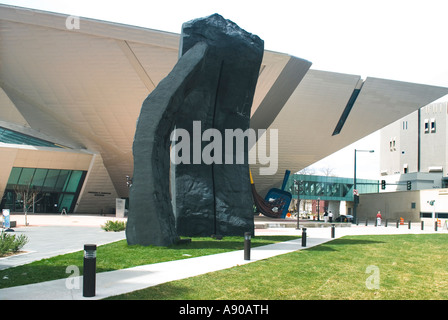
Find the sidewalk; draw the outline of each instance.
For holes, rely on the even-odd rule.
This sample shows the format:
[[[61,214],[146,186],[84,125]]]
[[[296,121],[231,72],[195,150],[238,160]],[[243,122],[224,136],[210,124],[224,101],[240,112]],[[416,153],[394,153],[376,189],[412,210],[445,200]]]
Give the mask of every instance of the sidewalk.
[[[29,226],[24,226],[25,221],[23,215],[12,215],[11,220],[17,221],[17,227],[13,228],[13,234],[19,235],[23,234],[27,236],[29,241],[22,249],[25,253],[7,257],[0,258],[0,270],[15,266],[29,263],[38,260],[75,251],[83,250],[84,244],[91,243],[99,245],[125,239],[125,232],[106,232],[100,228],[107,220],[119,220],[114,217],[97,216],[67,215],[41,215],[29,214],[27,219]]]
[[[86,299],[91,300],[100,299],[141,289],[167,282],[199,275],[253,262],[294,251],[309,248],[332,240],[331,235],[331,228],[306,228],[307,237],[306,248],[302,247],[301,239],[254,248],[251,249],[251,261],[244,260],[243,250],[169,262],[146,265],[115,271],[100,273],[96,274],[96,296],[91,298],[83,298],[82,293],[82,277],[68,277],[63,279],[16,287],[0,289],[0,300],[30,300],[34,299],[57,300],[77,300]],[[426,230],[422,232],[415,223],[410,231],[407,226],[393,227],[371,227],[359,226],[335,228],[335,238],[347,235],[382,234],[434,233],[434,230]],[[302,235],[302,230],[282,227],[284,228],[255,229],[255,235],[287,235]],[[439,231],[436,233],[447,233],[447,231]],[[124,232],[113,234],[121,234],[124,238]],[[73,228],[65,227],[61,229]],[[96,230],[97,227],[90,228]]]

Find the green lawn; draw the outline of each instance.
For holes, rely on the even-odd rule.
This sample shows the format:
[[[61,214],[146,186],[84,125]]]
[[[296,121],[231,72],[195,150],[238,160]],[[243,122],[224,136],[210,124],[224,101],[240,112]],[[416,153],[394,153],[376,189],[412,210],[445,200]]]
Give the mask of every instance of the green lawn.
[[[180,244],[167,247],[159,247],[149,246],[145,247],[137,245],[128,246],[125,240],[120,241],[100,246],[97,249],[97,273],[127,268],[142,265],[189,258],[237,250],[242,250],[244,246],[244,237],[224,237],[223,240],[215,240],[209,237],[197,238],[192,238],[192,242],[188,244]],[[58,279],[66,278],[72,274],[66,272],[66,268],[73,265],[78,267],[81,274],[83,270],[83,251],[67,254],[38,261],[25,265],[7,269],[0,271],[0,288],[3,288],[40,282]],[[299,238],[295,236],[255,236],[251,240],[252,247],[260,246]]]
[[[315,247],[224,270],[182,280],[171,282],[128,294],[110,298],[112,299],[191,300],[212,300],[216,299],[233,300],[260,300],[265,299],[278,300],[337,299],[341,300],[354,299],[419,299],[424,300],[439,299],[448,300],[448,234],[443,234],[422,235],[349,236],[334,240]],[[235,250],[242,250],[243,246],[243,237],[227,237],[220,241],[209,238],[193,238],[192,243],[166,247],[153,247],[127,246],[126,241],[121,241],[98,247],[97,256],[97,272],[102,272],[146,264],[187,258]],[[83,252],[76,252],[0,271],[0,288],[69,277],[65,269],[71,265],[77,265],[82,273]],[[269,244],[274,242],[290,240],[298,237],[272,236],[257,236],[252,239],[252,246]],[[379,279],[378,288],[372,288],[374,275]]]
[[[383,299],[405,300],[414,299],[430,300],[435,299],[448,299],[448,234],[436,235],[395,235],[373,236],[348,236],[311,248],[224,270],[182,280],[175,281],[116,297],[111,299],[186,300],[195,299],[213,300],[217,299],[232,300],[270,299],[295,300],[320,299],[358,300]],[[379,274],[378,290],[372,279]]]

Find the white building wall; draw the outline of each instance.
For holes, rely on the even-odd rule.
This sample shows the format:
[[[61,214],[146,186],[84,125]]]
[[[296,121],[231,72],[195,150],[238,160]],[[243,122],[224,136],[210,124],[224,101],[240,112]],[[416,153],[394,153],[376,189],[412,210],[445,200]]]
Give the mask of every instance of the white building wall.
[[[106,214],[110,214],[115,213],[115,208],[116,198],[119,198],[108,172],[105,167],[101,155],[95,154],[92,159],[83,187],[74,210],[75,213]],[[124,176],[123,178],[123,184],[125,184]]]
[[[409,221],[416,222],[425,221],[425,228],[432,228],[435,220],[431,213],[438,213],[442,227],[448,222],[448,189],[430,189],[426,190],[399,192],[393,192],[374,194],[361,194],[358,208],[357,215],[360,220],[368,219],[373,221],[378,211],[381,211],[383,220],[387,219],[394,222],[398,219],[403,218],[405,222]],[[421,214],[429,215],[430,216],[421,218]],[[431,205],[431,201],[434,201],[434,205]]]
[[[418,111],[416,111],[407,116],[406,116],[381,130],[380,139],[380,167],[381,175],[392,175],[414,172],[418,172]]]
[[[447,114],[447,106],[448,102],[441,103],[435,103],[421,108],[421,134],[420,171],[425,172],[438,171],[443,172],[445,176],[447,172],[446,167],[447,137],[446,139],[447,132],[446,128]]]

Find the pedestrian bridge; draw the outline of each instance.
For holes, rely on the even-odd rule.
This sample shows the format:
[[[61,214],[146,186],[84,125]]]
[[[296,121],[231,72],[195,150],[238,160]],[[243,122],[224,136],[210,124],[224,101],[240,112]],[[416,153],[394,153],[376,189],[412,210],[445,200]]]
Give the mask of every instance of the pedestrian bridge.
[[[309,200],[325,200],[354,201],[354,184],[353,178],[345,178],[326,176],[305,175],[301,174],[294,174],[289,177],[284,190],[290,192],[293,198],[297,199],[299,193],[300,199]],[[379,193],[379,180],[356,179],[356,187],[358,194],[371,193]]]

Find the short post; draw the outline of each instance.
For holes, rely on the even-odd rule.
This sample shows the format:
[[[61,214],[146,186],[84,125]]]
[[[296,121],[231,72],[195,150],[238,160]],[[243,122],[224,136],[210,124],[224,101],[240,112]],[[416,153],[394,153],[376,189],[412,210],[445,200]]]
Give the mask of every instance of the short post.
[[[399,228],[399,221],[397,218],[396,224],[396,228]]]
[[[250,260],[251,241],[251,233],[249,232],[245,232],[244,235],[244,260]]]
[[[386,219],[385,222],[385,227],[387,227],[388,223],[388,219]]]
[[[302,247],[306,247],[306,240],[307,236],[306,232],[306,228],[302,228]]]
[[[438,231],[438,223],[436,219],[434,226],[434,230],[437,231]]]
[[[335,224],[332,224],[331,231],[331,238],[335,238]]]
[[[94,244],[84,244],[84,254],[83,277],[83,297],[91,297],[95,296],[96,280],[96,252],[97,246]]]
[[[421,221],[421,230],[424,230],[424,221]]]
[[[368,226],[368,219],[366,218],[365,226]]]
[[[409,220],[408,225],[408,229],[411,229],[411,220]]]

